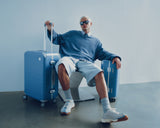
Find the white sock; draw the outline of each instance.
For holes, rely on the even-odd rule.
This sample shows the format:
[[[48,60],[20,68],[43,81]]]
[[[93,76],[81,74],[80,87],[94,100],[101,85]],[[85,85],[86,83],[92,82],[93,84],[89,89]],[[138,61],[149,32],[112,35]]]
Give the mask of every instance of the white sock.
[[[64,91],[65,99],[66,100],[73,100],[71,93],[71,90],[69,89]]]
[[[105,113],[110,109],[111,109],[110,103],[108,98],[105,98],[101,99],[101,101],[103,109],[104,114]]]

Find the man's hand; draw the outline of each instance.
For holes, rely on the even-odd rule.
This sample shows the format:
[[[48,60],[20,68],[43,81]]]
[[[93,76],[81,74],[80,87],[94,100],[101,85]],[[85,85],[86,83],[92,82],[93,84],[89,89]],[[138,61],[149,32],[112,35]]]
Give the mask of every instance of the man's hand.
[[[51,26],[55,27],[54,26],[54,23],[49,22],[51,21],[46,21],[45,24],[46,25],[48,30],[51,31]]]
[[[119,58],[117,57],[116,57],[112,60],[112,64],[114,64],[116,61],[116,67],[117,69],[121,68],[121,62]]]

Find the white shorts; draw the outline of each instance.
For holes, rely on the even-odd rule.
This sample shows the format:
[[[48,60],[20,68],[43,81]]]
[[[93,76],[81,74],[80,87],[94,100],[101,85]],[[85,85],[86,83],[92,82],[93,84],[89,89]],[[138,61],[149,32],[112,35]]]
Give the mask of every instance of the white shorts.
[[[55,67],[58,74],[58,67],[60,64],[64,64],[64,65],[69,76],[70,77],[72,73],[73,72],[77,71],[82,73],[82,75],[86,78],[87,82],[88,85],[91,86],[95,86],[95,82],[94,78],[98,73],[102,71],[102,69],[95,64],[89,61],[76,59],[71,57],[64,57],[60,59],[57,63]]]

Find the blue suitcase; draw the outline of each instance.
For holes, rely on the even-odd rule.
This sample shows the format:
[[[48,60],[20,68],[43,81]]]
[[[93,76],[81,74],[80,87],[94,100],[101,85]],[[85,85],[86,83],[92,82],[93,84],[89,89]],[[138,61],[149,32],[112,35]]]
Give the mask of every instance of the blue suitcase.
[[[103,69],[104,73],[105,80],[107,85],[108,91],[109,99],[111,102],[115,102],[116,100],[118,90],[119,82],[119,70],[117,70],[116,65],[116,63],[112,64],[112,61],[107,60],[103,60],[101,64],[101,68]]]
[[[28,96],[40,101],[41,103],[41,107],[44,107],[46,102],[50,100],[55,100],[55,99],[58,95],[58,76],[55,70],[55,65],[60,58],[60,55],[55,53],[53,53],[53,48],[52,37],[51,40],[51,52],[47,52],[46,47],[46,33],[47,29],[45,25],[44,34],[44,50],[34,51],[29,51],[25,52],[24,57],[24,90],[25,96],[24,94],[23,99],[27,99]]]
[[[25,91],[24,99],[28,98],[26,97],[28,96],[38,100],[41,102],[41,106],[44,107],[46,101],[53,100],[57,97],[58,93],[58,78],[57,74],[55,70],[55,65],[57,61],[58,61],[60,57],[59,54],[44,52],[46,51],[26,51],[24,55],[24,93]]]

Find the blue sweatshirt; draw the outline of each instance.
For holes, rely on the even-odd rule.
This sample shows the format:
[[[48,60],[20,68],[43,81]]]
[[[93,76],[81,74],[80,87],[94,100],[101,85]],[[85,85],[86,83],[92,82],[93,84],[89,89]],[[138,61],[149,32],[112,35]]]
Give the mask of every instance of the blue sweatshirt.
[[[111,60],[116,57],[118,57],[121,59],[120,57],[111,53],[107,51],[102,48],[102,43],[96,38],[92,36],[85,35],[82,31],[78,31],[74,30],[67,32],[63,34],[57,34],[53,29],[53,43],[59,45],[60,47],[59,52],[61,56],[61,57],[68,56],[78,59],[87,60],[91,62],[93,62],[97,59],[102,60]],[[51,38],[51,32],[48,31],[48,36],[50,40]]]

